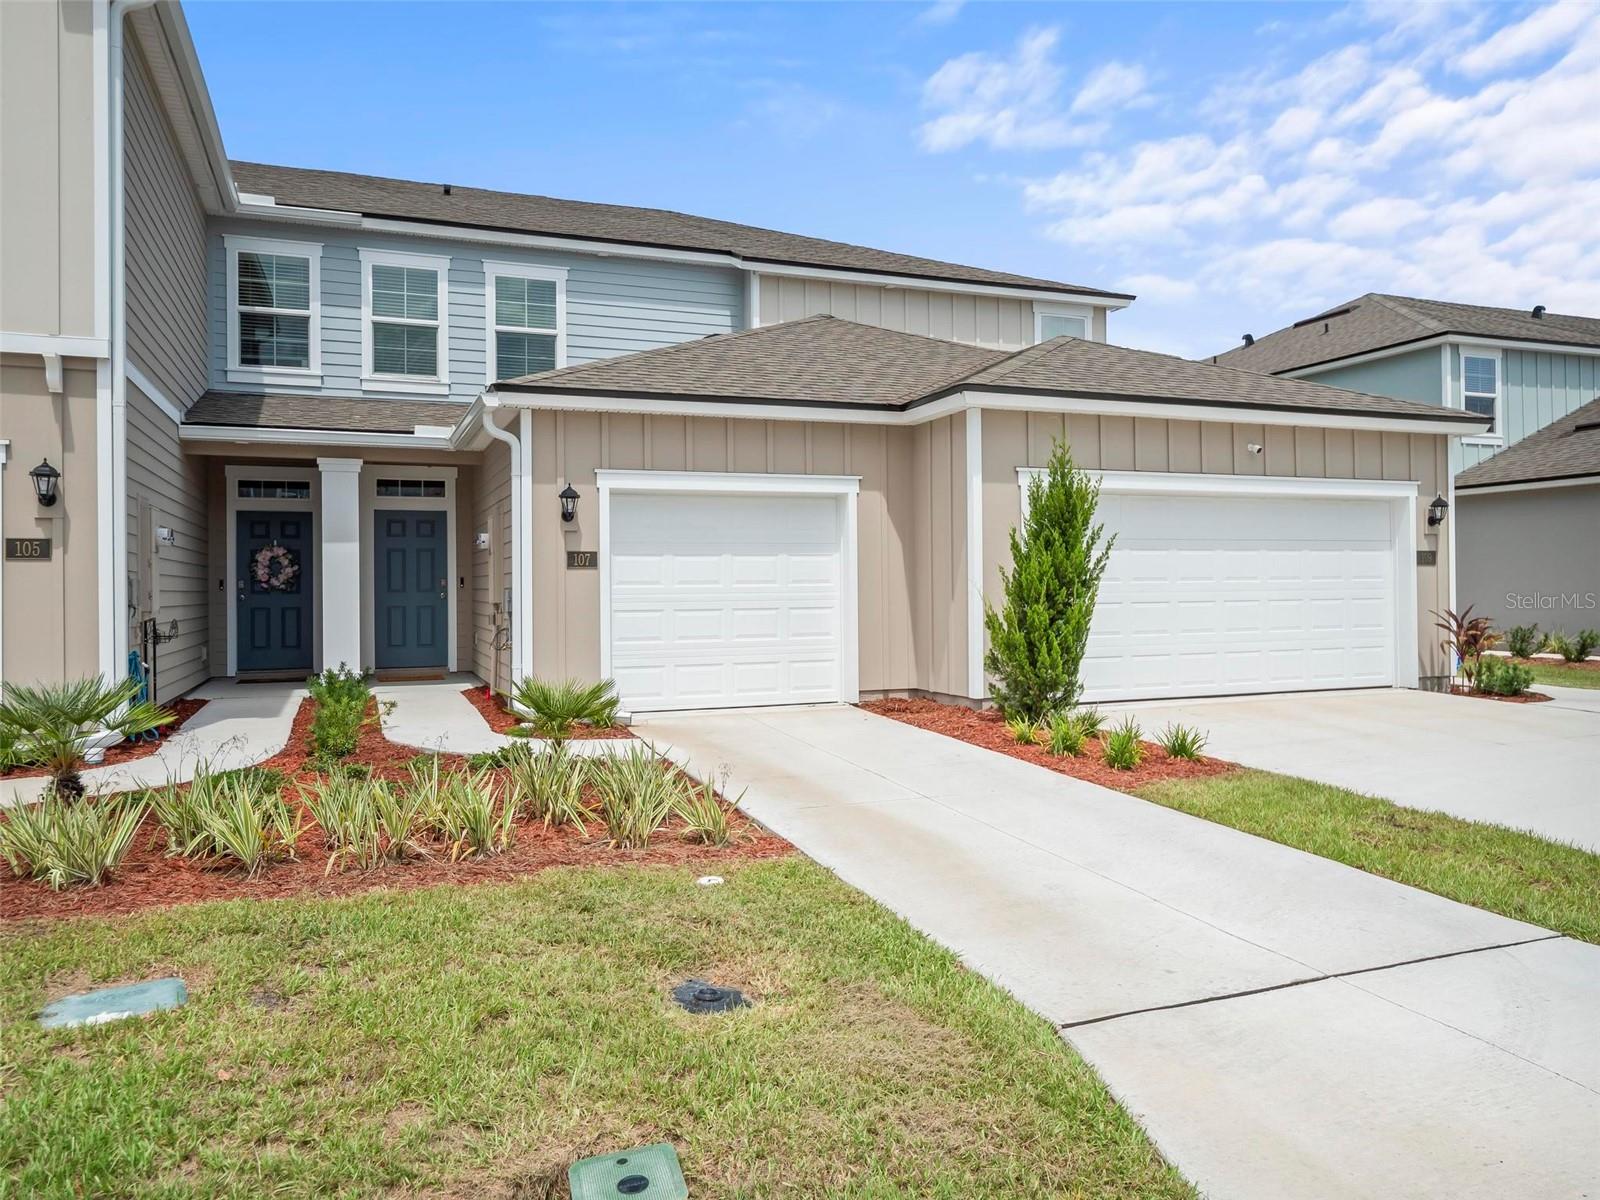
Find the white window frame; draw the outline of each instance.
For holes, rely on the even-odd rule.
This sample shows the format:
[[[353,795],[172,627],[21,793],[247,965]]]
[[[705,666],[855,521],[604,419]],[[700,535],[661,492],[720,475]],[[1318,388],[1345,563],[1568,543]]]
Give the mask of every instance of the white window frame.
[[[1094,333],[1093,308],[1085,305],[1039,302],[1033,303],[1034,322],[1033,337],[1035,345],[1047,339],[1042,332],[1043,318],[1047,316],[1061,316],[1081,319],[1084,324],[1083,339],[1093,341]]]
[[[566,268],[533,264],[486,260],[483,265],[485,279],[484,294],[486,362],[485,382],[491,384],[498,381],[497,349],[497,332],[548,332],[527,327],[499,326],[496,320],[496,278],[505,277],[554,282],[556,290],[555,343],[555,369],[567,366],[567,329],[566,284],[569,272]]]
[[[362,281],[362,388],[367,391],[430,395],[448,395],[450,342],[448,300],[448,281],[451,258],[446,255],[432,255],[362,248],[359,252]],[[435,271],[438,291],[437,322],[416,319],[381,317],[384,323],[436,328],[438,340],[436,363],[437,375],[430,377],[378,374],[374,368],[372,293],[372,268],[378,265],[403,267]]]
[[[301,386],[319,384],[321,375],[321,277],[320,272],[323,244],[224,234],[226,265],[226,372],[228,381],[238,383],[291,383]],[[238,257],[241,252],[304,257],[309,260],[309,330],[308,368],[266,367],[242,364],[240,360],[240,322]],[[251,311],[288,315],[302,315],[299,310],[257,308],[252,306]]]
[[[1459,389],[1456,396],[1458,409],[1469,411],[1466,404],[1466,359],[1471,358],[1480,358],[1492,360],[1495,365],[1494,419],[1493,430],[1487,433],[1463,437],[1463,444],[1480,445],[1504,445],[1504,356],[1500,349],[1480,348],[1463,345],[1459,352]]]

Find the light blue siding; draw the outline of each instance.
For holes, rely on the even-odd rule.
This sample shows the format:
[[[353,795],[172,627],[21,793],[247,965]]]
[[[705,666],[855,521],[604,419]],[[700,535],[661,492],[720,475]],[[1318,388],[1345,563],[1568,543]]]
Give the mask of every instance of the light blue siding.
[[[1314,378],[1316,382],[1362,392],[1440,406],[1442,384],[1441,353],[1439,347],[1429,347],[1404,354],[1349,366],[1332,368],[1304,378]]]
[[[514,247],[432,239],[369,235],[303,226],[275,226],[254,222],[211,222],[208,239],[212,386],[221,390],[307,392],[303,385],[230,383],[227,378],[227,315],[225,235],[321,242],[321,388],[326,395],[386,395],[362,390],[361,278],[359,252],[362,248],[449,256],[448,287],[450,398],[470,402],[486,384],[484,260],[567,268],[567,363],[571,365],[729,331],[742,327],[743,286],[740,272],[725,268],[569,253],[531,252]]]
[[[1477,464],[1600,396],[1600,357],[1506,349],[1502,353],[1501,410],[1503,442],[1476,442],[1465,440],[1452,444],[1452,468],[1458,471]],[[1461,393],[1461,352],[1453,346],[1451,357],[1451,401],[1459,405]]]

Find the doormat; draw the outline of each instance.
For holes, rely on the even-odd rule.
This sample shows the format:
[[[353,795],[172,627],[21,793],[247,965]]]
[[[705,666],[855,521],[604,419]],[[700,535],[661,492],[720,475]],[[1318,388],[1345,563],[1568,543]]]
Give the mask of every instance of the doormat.
[[[442,670],[407,671],[403,670],[379,670],[375,676],[378,683],[386,683],[436,681],[443,681],[446,677],[446,673]]]

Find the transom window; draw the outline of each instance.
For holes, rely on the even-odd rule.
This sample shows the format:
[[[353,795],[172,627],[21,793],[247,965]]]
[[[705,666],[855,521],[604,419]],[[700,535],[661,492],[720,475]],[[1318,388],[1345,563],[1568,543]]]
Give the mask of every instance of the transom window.
[[[320,370],[318,324],[321,246],[253,238],[229,237],[225,239],[228,270],[228,368],[232,381],[257,381],[277,375],[305,376]]]
[[[401,479],[379,478],[376,482],[376,495],[382,497],[410,497],[443,498],[447,494],[444,480],[422,479]]]
[[[1489,435],[1498,435],[1497,418],[1499,387],[1499,359],[1493,356],[1463,355],[1463,407],[1469,412],[1484,418],[1490,422]]]
[[[487,379],[491,382],[541,372],[565,365],[565,269],[518,264],[485,262],[485,278],[489,295],[487,341]]]
[[[259,499],[280,499],[309,500],[311,495],[311,485],[309,481],[301,480],[238,479],[237,484],[237,494],[240,498]]]
[[[1090,331],[1088,310],[1073,307],[1035,304],[1035,342],[1043,342],[1055,337],[1065,335],[1077,338],[1089,338]]]
[[[445,392],[448,373],[445,307],[448,260],[442,257],[362,250],[366,313],[364,382],[372,388],[389,388]]]

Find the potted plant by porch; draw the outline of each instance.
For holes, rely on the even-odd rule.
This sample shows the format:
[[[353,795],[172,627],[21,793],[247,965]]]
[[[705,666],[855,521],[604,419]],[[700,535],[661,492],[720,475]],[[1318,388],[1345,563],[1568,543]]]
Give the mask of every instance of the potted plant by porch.
[[[1095,520],[1100,485],[1074,462],[1066,446],[1057,442],[1045,471],[1031,480],[1022,528],[1010,531],[1011,569],[1001,569],[1004,598],[998,609],[985,601],[985,622],[989,643],[984,662],[994,701],[1006,717],[1037,724],[1076,705],[1082,693],[1081,667],[1100,583],[1114,541]]]
[[[90,744],[108,734],[126,739],[173,721],[175,715],[150,701],[138,699],[141,684],[132,678],[110,683],[96,676],[57,684],[26,685],[5,684],[0,697],[0,744],[11,744],[31,764],[41,766],[49,773],[51,790],[63,799],[81,796],[85,789],[80,773]]]

